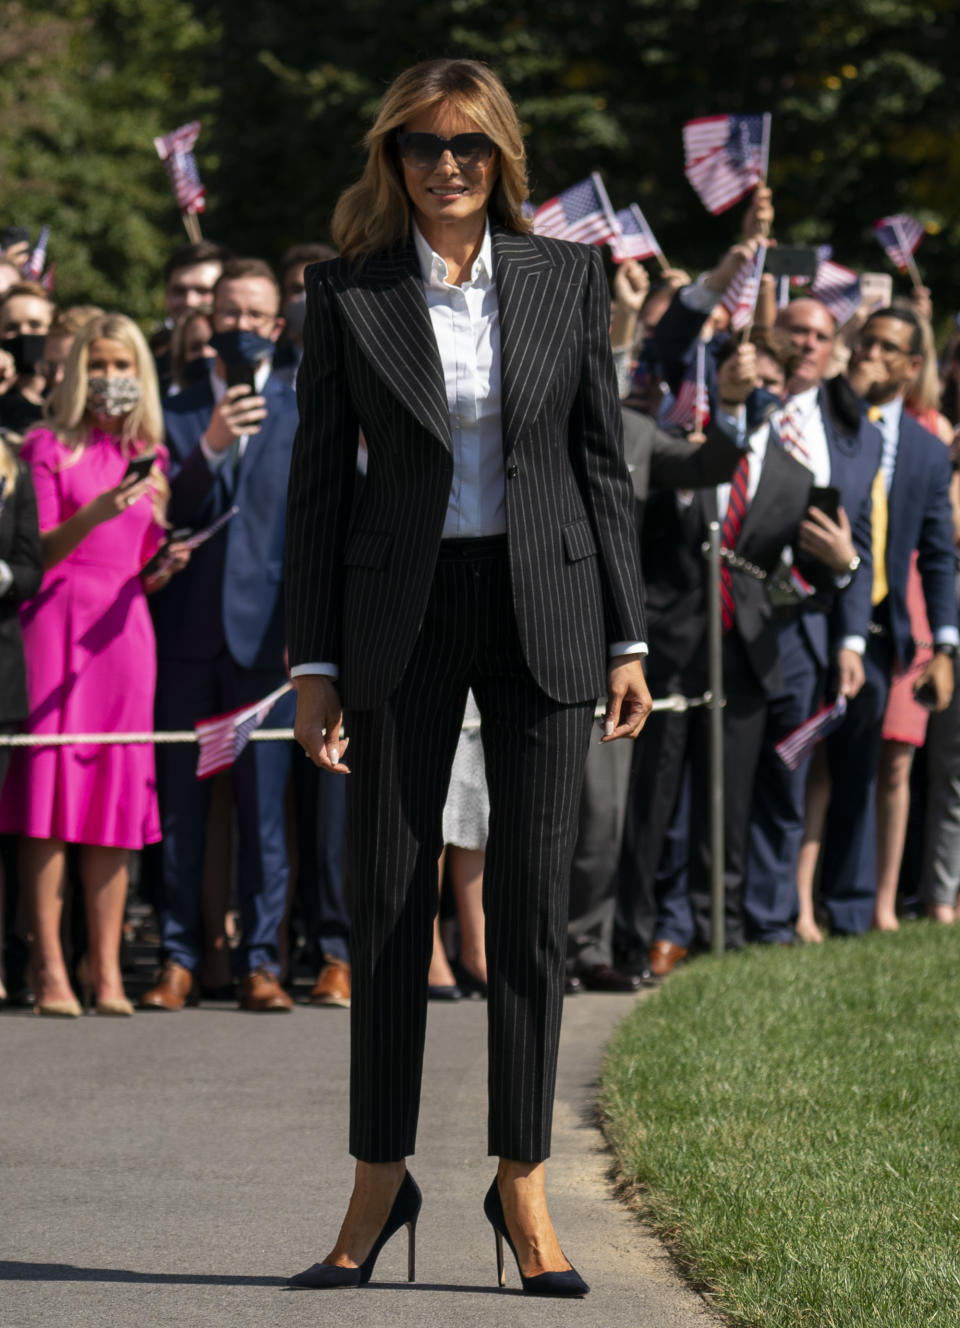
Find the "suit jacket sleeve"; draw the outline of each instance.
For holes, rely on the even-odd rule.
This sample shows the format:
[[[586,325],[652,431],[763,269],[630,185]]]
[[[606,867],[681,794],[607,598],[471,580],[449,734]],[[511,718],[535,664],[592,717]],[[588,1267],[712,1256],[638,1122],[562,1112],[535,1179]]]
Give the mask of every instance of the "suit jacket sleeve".
[[[591,248],[584,318],[585,343],[580,382],[570,417],[571,460],[580,481],[597,543],[604,600],[606,642],[643,641],[646,636],[640,566],[639,544],[633,513],[633,493],[623,452],[623,424],[609,337],[609,295],[599,250]]]
[[[852,635],[867,640],[872,611],[872,595],[874,568],[872,526],[872,483],[880,462],[881,441],[878,431],[869,423],[862,421],[859,429],[858,446],[864,469],[864,482],[861,486],[861,501],[856,511],[846,513],[850,522],[853,543],[861,562],[851,584],[839,594],[834,617],[834,627],[841,640]]]
[[[655,428],[650,465],[650,482],[652,487],[671,489],[707,487],[727,482],[731,479],[744,453],[736,441],[715,424],[710,426],[705,443],[698,445]]]
[[[939,628],[957,626],[957,607],[955,591],[956,554],[954,544],[952,512],[949,491],[952,472],[948,449],[937,440],[938,450],[930,449],[932,457],[931,473],[920,538],[918,542],[918,567],[922,580],[929,624],[934,634]]]
[[[681,300],[679,290],[654,328],[652,336],[655,353],[665,379],[674,393],[684,377],[697,341],[707,317],[706,313],[691,309]]]
[[[305,275],[307,303],[304,332],[304,355],[298,374],[299,426],[295,437],[289,478],[284,576],[289,657],[290,666],[313,662],[339,663],[341,658],[342,568],[354,488],[360,427],[348,391],[344,359],[343,336],[327,272],[335,263],[309,267]]]
[[[36,496],[30,474],[26,466],[19,464],[16,487],[10,500],[14,510],[14,526],[12,546],[5,558],[13,578],[13,582],[6,598],[16,604],[22,603],[33,596],[39,589],[43,577],[41,547],[38,523]]]

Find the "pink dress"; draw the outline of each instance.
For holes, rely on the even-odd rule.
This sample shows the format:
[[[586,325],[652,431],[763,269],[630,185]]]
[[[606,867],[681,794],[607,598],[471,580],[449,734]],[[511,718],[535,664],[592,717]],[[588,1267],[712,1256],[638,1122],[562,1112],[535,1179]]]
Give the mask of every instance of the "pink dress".
[[[148,496],[93,529],[69,556],[46,572],[38,594],[20,608],[30,710],[24,731],[50,733],[152,731],[156,667],[155,636],[138,571],[156,550],[165,532],[154,521]],[[15,750],[0,802],[0,832],[103,846],[137,848],[160,839],[153,747],[86,745]],[[93,429],[79,458],[45,427],[31,431],[20,454],[33,473],[41,532],[59,525],[99,494],[121,482],[127,464],[115,437]]]
[[[921,577],[917,565],[918,554],[913,551],[908,576],[906,599],[914,641],[919,643],[910,667],[904,671],[898,670],[894,672],[885,713],[882,734],[884,740],[908,744],[918,748],[923,746],[925,741],[929,712],[914,699],[913,690],[918,675],[932,657],[931,638]]]

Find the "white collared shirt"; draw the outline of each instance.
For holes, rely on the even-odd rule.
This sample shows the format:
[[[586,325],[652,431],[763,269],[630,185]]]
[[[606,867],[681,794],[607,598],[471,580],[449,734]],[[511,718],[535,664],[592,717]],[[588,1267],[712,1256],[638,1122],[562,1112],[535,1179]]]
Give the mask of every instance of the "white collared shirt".
[[[814,386],[789,398],[797,421],[797,430],[809,459],[797,458],[812,472],[814,485],[824,487],[831,485],[831,465],[826,433],[818,402],[819,386]],[[782,409],[773,413],[771,422],[779,434],[782,429],[783,413]]]
[[[750,434],[745,447],[748,457],[748,477],[747,504],[752,503],[757,491],[765,459],[770,432],[769,422],[765,422]],[[718,519],[722,526],[726,516],[731,488],[731,483],[723,483],[716,487]]]
[[[487,223],[480,251],[468,279],[459,287],[450,283],[446,261],[433,251],[414,222],[413,237],[424,285],[427,305],[443,369],[452,442],[454,471],[442,538],[475,538],[506,533],[501,397],[501,355],[499,311],[494,277],[491,233]]]
[[[882,436],[881,469],[883,473],[886,493],[889,495],[896,464],[903,405],[902,397],[898,397],[875,408],[880,412],[879,418],[872,421]]]

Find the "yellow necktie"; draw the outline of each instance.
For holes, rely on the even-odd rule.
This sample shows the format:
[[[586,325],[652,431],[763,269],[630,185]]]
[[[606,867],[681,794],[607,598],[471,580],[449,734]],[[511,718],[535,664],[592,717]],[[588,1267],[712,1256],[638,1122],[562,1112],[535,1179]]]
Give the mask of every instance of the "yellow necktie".
[[[888,505],[884,472],[881,464],[876,474],[872,486],[872,546],[874,569],[872,596],[872,603],[875,607],[887,597],[888,587],[885,562],[887,541],[888,519]],[[882,412],[873,406],[868,412],[868,418],[875,423],[882,419]]]

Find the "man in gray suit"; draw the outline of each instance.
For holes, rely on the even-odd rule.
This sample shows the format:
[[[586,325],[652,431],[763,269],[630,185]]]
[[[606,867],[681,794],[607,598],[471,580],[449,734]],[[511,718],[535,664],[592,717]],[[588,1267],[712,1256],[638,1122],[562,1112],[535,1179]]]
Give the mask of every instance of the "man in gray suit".
[[[612,941],[619,862],[633,750],[630,746],[591,744],[580,807],[578,836],[571,869],[566,988],[568,995],[582,990],[625,992],[638,990],[649,975],[623,972],[613,966]],[[624,406],[624,452],[633,485],[638,532],[641,527],[649,488],[678,489],[707,487],[729,481],[742,455],[740,444],[718,426],[711,426],[702,444],[663,431],[651,417]],[[737,350],[737,380],[744,400],[756,383],[756,348],[749,342]]]

